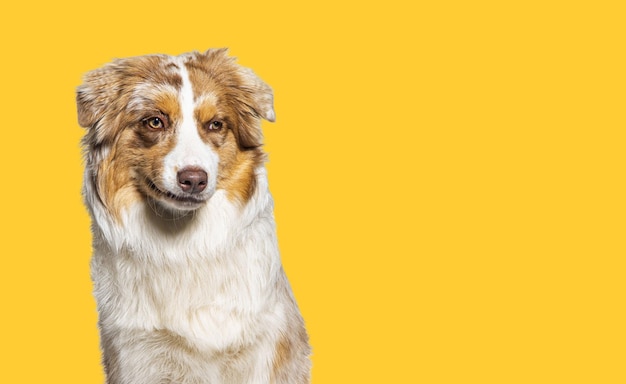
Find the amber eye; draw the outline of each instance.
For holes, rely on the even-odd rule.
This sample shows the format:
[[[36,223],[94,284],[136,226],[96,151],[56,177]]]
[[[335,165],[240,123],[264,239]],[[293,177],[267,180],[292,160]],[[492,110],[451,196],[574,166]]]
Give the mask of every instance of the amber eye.
[[[218,120],[214,120],[210,122],[207,127],[209,131],[219,131],[223,126],[223,122],[222,122]]]
[[[152,129],[157,130],[163,129],[165,128],[165,124],[163,120],[161,118],[157,117],[151,117],[143,120],[144,125]]]

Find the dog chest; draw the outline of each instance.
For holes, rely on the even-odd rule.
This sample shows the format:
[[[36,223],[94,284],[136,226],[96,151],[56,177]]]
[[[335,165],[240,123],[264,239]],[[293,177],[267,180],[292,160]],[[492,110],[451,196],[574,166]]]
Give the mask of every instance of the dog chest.
[[[229,347],[238,340],[249,339],[243,335],[251,334],[260,326],[259,321],[264,318],[279,319],[281,311],[274,296],[281,271],[277,252],[266,252],[273,250],[272,244],[263,244],[263,240],[258,239],[259,243],[240,244],[229,252],[208,259],[200,257],[176,263],[156,264],[145,259],[138,259],[131,254],[95,254],[92,266],[101,324],[105,327],[124,329],[165,329],[191,340],[199,346],[209,349],[220,349]]]

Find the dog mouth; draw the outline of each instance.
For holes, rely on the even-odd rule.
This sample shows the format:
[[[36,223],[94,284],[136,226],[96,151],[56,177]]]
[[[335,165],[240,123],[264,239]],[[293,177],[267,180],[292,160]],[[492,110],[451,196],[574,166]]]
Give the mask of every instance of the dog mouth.
[[[155,183],[148,179],[147,184],[151,192],[157,196],[161,200],[170,202],[179,203],[176,205],[181,205],[186,208],[191,208],[196,207],[206,202],[206,198],[202,198],[197,196],[187,195],[179,195],[166,191],[161,190]]]

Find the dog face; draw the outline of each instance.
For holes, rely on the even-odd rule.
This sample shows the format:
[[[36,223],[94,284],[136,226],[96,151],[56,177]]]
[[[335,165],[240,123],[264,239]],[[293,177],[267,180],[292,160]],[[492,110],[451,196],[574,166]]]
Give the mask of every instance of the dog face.
[[[88,129],[83,142],[86,149],[86,161],[99,198],[111,213],[118,217],[124,208],[136,201],[153,202],[159,206],[172,211],[188,211],[198,209],[219,189],[225,190],[231,200],[245,202],[254,190],[254,171],[265,159],[260,147],[262,143],[260,118],[275,121],[272,90],[249,70],[238,65],[226,54],[226,50],[210,50],[203,54],[194,53],[178,56],[152,55],[119,60],[87,74],[77,93],[78,118],[80,125]]]

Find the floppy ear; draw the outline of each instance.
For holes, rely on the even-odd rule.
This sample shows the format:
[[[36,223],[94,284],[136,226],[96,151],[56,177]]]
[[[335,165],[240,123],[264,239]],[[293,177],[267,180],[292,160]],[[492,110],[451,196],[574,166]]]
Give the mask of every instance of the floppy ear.
[[[89,129],[88,136],[92,137],[91,144],[100,144],[111,140],[114,135],[115,126],[114,124],[121,111],[117,101],[122,90],[121,77],[119,69],[119,60],[101,68],[88,72],[83,79],[83,84],[77,88],[76,100],[77,104],[78,123],[83,127]]]
[[[251,69],[240,67],[240,74],[243,84],[242,89],[246,95],[245,102],[246,107],[251,109],[249,114],[256,118],[250,121],[250,115],[246,117],[237,131],[237,135],[241,146],[245,148],[256,147],[262,145],[263,137],[258,118],[263,118],[273,123],[276,118],[273,103],[273,92],[271,88],[257,76]]]
[[[273,105],[273,92],[270,86],[269,86],[258,77],[251,69],[242,67],[241,72],[243,78],[247,89],[250,93],[255,103],[254,108],[257,114],[261,117],[271,122],[275,122],[275,113]]]

